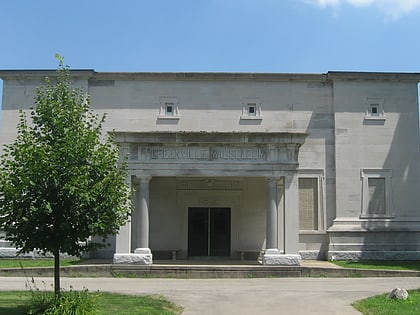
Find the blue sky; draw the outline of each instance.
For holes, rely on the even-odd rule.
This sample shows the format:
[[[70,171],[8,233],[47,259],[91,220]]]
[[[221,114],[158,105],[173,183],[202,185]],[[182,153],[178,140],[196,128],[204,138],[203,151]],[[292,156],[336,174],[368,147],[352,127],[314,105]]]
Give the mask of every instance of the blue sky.
[[[43,0],[32,1],[23,0],[2,1],[0,8],[0,18],[2,26],[0,57],[0,69],[16,69],[55,68],[57,64],[53,54],[60,53],[71,68],[92,68],[98,71],[222,71],[245,72],[325,72],[330,70],[385,71],[420,72],[420,1],[414,0],[161,0],[136,1],[82,0],[61,1]]]

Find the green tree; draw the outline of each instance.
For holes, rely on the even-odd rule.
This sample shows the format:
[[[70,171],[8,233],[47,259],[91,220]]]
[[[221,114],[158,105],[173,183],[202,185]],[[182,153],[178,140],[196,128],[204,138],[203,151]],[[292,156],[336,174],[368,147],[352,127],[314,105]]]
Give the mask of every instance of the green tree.
[[[50,252],[54,255],[54,289],[57,295],[60,291],[60,275],[59,271],[60,253],[77,255],[106,246],[107,235],[117,233],[119,228],[127,219],[131,210],[130,191],[125,181],[127,176],[126,161],[120,163],[119,150],[113,141],[112,133],[103,137],[102,126],[105,120],[105,115],[100,118],[90,108],[89,97],[80,89],[72,89],[69,69],[64,65],[62,57],[57,55],[59,62],[57,77],[52,80],[46,79],[45,84],[37,88],[34,108],[30,111],[28,120],[24,111],[20,111],[20,121],[17,127],[17,137],[14,143],[5,146],[0,162],[0,229],[5,232],[7,240],[12,241],[23,253],[36,249],[45,253]],[[95,242],[88,240],[92,235],[101,241]]]

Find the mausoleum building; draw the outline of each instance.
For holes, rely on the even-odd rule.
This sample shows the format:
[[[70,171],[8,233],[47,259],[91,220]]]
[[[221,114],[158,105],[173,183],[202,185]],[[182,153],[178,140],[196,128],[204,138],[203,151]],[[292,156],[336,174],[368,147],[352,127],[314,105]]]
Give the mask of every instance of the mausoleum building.
[[[406,73],[329,72],[324,74],[238,73],[156,73],[96,72],[92,70],[72,70],[71,75],[74,87],[82,87],[91,97],[91,106],[98,114],[107,113],[106,131],[115,130],[122,157],[128,155],[129,176],[126,181],[135,189],[135,210],[129,222],[114,236],[110,236],[111,246],[94,254],[98,256],[113,258],[116,263],[132,262],[149,264],[158,259],[216,259],[259,260],[265,264],[298,265],[302,259],[420,259],[420,174],[418,85],[420,74]],[[20,109],[28,109],[33,105],[36,87],[47,77],[55,77],[55,70],[2,70],[3,92],[0,128],[0,145],[14,141]],[[11,245],[0,240],[0,246],[6,247]]]

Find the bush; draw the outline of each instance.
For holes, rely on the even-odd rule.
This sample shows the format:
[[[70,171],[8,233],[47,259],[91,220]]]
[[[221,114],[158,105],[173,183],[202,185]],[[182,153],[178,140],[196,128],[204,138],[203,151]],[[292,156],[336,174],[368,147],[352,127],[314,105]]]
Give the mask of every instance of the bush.
[[[34,291],[31,290],[31,297],[28,314],[35,315],[41,315],[45,313],[54,303],[55,298],[53,293],[49,291],[40,291],[38,288]]]
[[[96,301],[97,295],[90,292],[86,289],[82,291],[76,291],[72,289],[68,291],[61,291],[59,296],[56,297],[53,292],[47,291],[42,291],[38,290],[31,290],[32,294],[28,314],[33,315],[97,315],[98,313],[96,306]]]

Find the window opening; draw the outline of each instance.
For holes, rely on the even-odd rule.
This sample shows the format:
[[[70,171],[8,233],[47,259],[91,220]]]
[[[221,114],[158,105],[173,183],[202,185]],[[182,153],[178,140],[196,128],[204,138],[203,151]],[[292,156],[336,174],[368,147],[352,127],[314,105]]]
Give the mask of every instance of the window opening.
[[[299,178],[298,182],[299,196],[299,214],[300,230],[318,230],[318,178]]]
[[[248,104],[248,116],[256,116],[256,104]]]
[[[163,96],[165,97],[160,97],[160,99],[159,106],[160,104],[158,118],[159,119],[166,120],[164,119],[173,120],[179,120],[180,118],[179,107],[178,109],[179,103],[176,97],[169,97]]]
[[[362,205],[361,218],[393,218],[394,216],[392,201],[392,170],[374,169],[361,169],[362,189]]]
[[[371,116],[379,116],[379,105],[377,104],[371,104],[370,111]]]
[[[262,116],[261,101],[259,98],[247,98],[249,97],[242,99],[242,112],[240,118],[240,119],[245,120],[262,120]]]
[[[385,120],[384,104],[384,100],[380,98],[366,98],[366,100],[365,119],[370,120]]]
[[[165,112],[167,116],[173,116],[174,114],[174,107],[173,103],[166,103],[165,106]]]
[[[368,214],[386,215],[386,210],[385,187],[385,178],[380,177],[378,178],[368,178],[369,203],[368,204]]]

